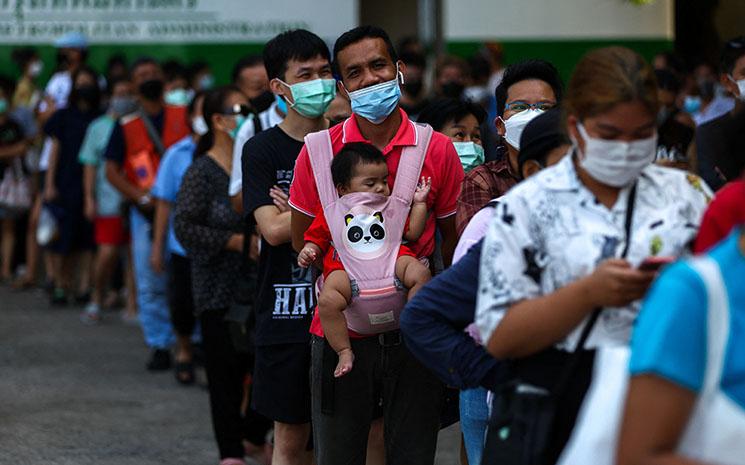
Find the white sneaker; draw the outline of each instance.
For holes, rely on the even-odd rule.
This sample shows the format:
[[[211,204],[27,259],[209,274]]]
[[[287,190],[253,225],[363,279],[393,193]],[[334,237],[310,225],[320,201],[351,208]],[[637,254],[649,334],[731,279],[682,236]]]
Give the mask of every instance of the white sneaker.
[[[98,324],[101,320],[100,309],[99,305],[94,302],[89,302],[86,306],[80,318],[83,324],[92,325]]]

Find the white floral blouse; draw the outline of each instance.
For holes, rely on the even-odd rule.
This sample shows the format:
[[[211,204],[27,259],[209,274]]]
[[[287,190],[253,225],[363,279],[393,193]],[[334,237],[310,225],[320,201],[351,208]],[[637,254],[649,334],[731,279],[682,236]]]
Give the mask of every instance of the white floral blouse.
[[[476,322],[484,342],[488,340],[508,309],[520,301],[546,295],[591,273],[602,260],[620,256],[626,241],[624,225],[630,186],[622,190],[616,203],[610,210],[596,200],[593,194],[579,181],[570,152],[560,163],[539,173],[510,190],[501,200],[485,238],[482,254],[476,312]],[[634,267],[650,256],[680,256],[686,253],[696,234],[706,206],[713,193],[698,176],[678,170],[652,165],[644,169],[637,182],[637,190],[631,230],[631,244],[626,258]],[[625,308],[605,308],[584,347],[589,348],[605,345],[628,344],[633,323],[639,309],[639,301]],[[556,348],[572,351],[576,345],[583,322]]]

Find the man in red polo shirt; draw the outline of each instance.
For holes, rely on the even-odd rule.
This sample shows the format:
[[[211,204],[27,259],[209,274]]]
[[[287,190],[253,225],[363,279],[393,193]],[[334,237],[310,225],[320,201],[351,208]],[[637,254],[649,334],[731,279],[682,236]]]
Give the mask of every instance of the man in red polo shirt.
[[[442,384],[412,356],[401,342],[400,332],[396,330],[371,337],[353,337],[351,343],[355,356],[355,368],[342,379],[333,380],[336,355],[322,336],[320,325],[313,324],[311,381],[312,415],[316,461],[325,465],[364,462],[369,424],[382,397],[387,464],[432,464],[434,460],[442,394]],[[394,182],[403,148],[419,143],[414,125],[399,106],[401,73],[404,66],[398,59],[388,35],[380,27],[362,26],[347,32],[337,39],[334,49],[334,65],[336,74],[341,77],[339,93],[350,98],[353,115],[343,123],[329,129],[334,154],[347,143],[360,142],[370,143],[382,151],[387,160],[390,186]],[[445,264],[449,265],[457,238],[455,227],[456,204],[464,174],[456,151],[447,136],[434,132],[428,147],[420,175],[433,179],[428,201],[429,217],[420,240],[408,244],[419,257],[430,257],[435,249],[435,228],[439,229],[442,239],[442,254]],[[304,146],[297,159],[290,194],[292,239],[294,248],[300,250],[304,246],[303,234],[321,208],[318,193],[307,150]]]

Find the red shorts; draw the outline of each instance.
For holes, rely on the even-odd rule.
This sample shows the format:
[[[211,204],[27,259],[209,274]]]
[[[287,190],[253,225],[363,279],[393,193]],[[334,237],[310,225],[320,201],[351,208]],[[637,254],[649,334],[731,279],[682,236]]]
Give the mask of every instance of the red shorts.
[[[329,249],[324,257],[323,264],[323,275],[325,279],[331,272],[339,270],[344,271],[345,269],[334,247],[330,245]],[[405,245],[401,245],[398,252],[397,258],[404,256],[410,256],[416,259],[416,256],[410,248]]]
[[[94,222],[94,233],[95,243],[98,245],[114,245],[116,246],[128,244],[129,240],[129,236],[128,231],[125,230],[123,221],[121,216],[112,216],[110,217],[97,217]]]

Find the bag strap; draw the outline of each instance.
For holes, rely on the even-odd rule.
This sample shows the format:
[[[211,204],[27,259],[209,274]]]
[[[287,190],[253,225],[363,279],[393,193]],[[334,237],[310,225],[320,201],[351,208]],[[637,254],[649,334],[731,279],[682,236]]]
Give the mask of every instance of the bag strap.
[[[718,263],[708,256],[703,256],[689,262],[692,268],[696,271],[703,281],[707,292],[707,338],[706,365],[701,395],[703,396],[717,391],[721,382],[726,351],[730,335],[730,313],[728,295]]]
[[[432,126],[413,123],[416,133],[416,141],[415,145],[406,147],[402,152],[397,171],[391,195],[401,199],[410,204],[419,181],[420,174],[433,131]]]
[[[333,159],[333,150],[329,130],[325,130],[312,133],[305,136],[305,140],[306,148],[315,180],[317,189],[321,203],[324,208],[338,199],[338,195],[331,174],[331,163]]]
[[[162,156],[165,151],[165,149],[162,141],[160,135],[156,129],[149,116],[142,109],[138,112],[140,118],[143,122],[149,137],[159,155]],[[164,120],[165,118],[165,108],[164,110]]]
[[[578,342],[574,350],[571,354],[566,367],[558,381],[552,393],[555,398],[561,396],[571,381],[582,356],[584,346],[596,323],[603,309],[601,306],[594,310],[589,319],[584,325]],[[633,223],[633,215],[635,207],[637,185],[635,182],[630,191],[627,200],[627,206],[625,214],[625,244],[620,258],[624,258],[627,256],[631,242],[631,230]]]

